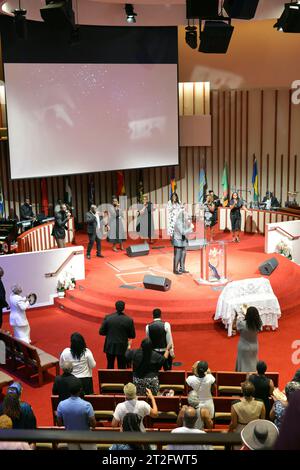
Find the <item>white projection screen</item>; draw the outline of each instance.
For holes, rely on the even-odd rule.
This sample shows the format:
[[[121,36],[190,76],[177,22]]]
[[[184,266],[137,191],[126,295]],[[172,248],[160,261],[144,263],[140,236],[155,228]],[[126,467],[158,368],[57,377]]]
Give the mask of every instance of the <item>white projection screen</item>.
[[[164,166],[178,164],[178,131],[177,64],[171,63],[132,63],[128,64],[108,63],[93,64],[83,63],[4,63],[11,170],[12,179],[86,173],[111,170]]]

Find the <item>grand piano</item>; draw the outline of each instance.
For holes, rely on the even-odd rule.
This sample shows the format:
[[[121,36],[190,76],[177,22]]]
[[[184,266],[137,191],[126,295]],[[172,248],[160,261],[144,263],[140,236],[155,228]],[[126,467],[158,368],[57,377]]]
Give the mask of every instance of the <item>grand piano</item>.
[[[16,240],[17,242],[18,230],[17,221],[10,219],[0,219],[0,254],[7,254],[11,253],[16,250],[17,245]]]

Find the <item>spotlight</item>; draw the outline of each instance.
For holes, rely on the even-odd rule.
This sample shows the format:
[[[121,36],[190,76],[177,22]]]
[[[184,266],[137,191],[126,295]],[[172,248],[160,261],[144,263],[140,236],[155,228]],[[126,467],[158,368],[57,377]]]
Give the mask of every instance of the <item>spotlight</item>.
[[[125,10],[127,17],[127,22],[130,23],[136,23],[136,19],[137,13],[134,12],[134,8],[133,4],[126,3],[125,6]]]
[[[223,6],[226,12],[230,18],[245,19],[251,19],[255,17],[256,11],[258,6],[259,0],[224,0]]]
[[[282,15],[274,25],[274,28],[277,28],[277,30],[289,33],[300,33],[300,2],[292,2],[290,3],[286,3]]]
[[[224,18],[221,22],[221,20],[206,21],[203,29],[200,21],[200,41],[199,52],[208,53],[213,53],[224,54],[227,52],[231,38],[234,28],[230,23],[230,20],[225,21]]]
[[[17,36],[22,39],[26,39],[27,37],[27,27],[26,16],[27,12],[26,10],[21,8],[21,2],[19,2],[19,8],[16,9],[11,12],[14,14],[14,20],[16,32]]]
[[[193,49],[197,49],[197,27],[188,25],[185,29],[185,40],[188,45]]]
[[[46,5],[40,9],[41,16],[45,23],[54,28],[59,29],[63,29],[67,27],[71,27],[71,29],[75,29],[75,15],[72,6],[72,0],[58,1],[46,0]]]

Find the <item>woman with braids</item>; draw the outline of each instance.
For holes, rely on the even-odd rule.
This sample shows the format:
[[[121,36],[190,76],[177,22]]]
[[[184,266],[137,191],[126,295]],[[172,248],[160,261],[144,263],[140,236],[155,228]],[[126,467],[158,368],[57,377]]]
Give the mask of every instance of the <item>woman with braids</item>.
[[[235,370],[241,372],[255,372],[258,359],[258,341],[257,336],[262,328],[262,322],[258,311],[256,307],[248,307],[245,316],[235,318],[234,323],[236,326],[237,331],[239,331],[240,335],[238,346],[238,352]]]
[[[124,417],[121,426],[121,432],[141,432],[140,426],[142,418],[138,414],[134,413],[127,413]],[[118,443],[111,446],[109,450],[129,450],[133,451],[140,450],[150,450],[150,446],[147,444],[141,444],[139,445],[134,443],[130,444],[124,444]]]
[[[132,363],[133,373],[133,382],[137,389],[137,395],[146,396],[146,388],[150,389],[153,395],[157,395],[159,390],[159,384],[158,373],[162,366],[164,370],[168,370],[169,368],[168,358],[170,354],[170,350],[172,349],[172,344],[168,345],[164,355],[162,355],[153,350],[151,339],[147,338],[141,342],[141,348],[136,350],[128,350],[126,354],[126,359],[128,363]]]
[[[72,363],[73,369],[72,374],[81,380],[83,390],[84,394],[94,394],[93,387],[92,370],[96,365],[92,352],[87,348],[85,341],[83,337],[80,333],[73,333],[71,336],[71,344],[69,348],[65,348],[61,354],[60,359],[60,366],[61,368],[66,361]]]

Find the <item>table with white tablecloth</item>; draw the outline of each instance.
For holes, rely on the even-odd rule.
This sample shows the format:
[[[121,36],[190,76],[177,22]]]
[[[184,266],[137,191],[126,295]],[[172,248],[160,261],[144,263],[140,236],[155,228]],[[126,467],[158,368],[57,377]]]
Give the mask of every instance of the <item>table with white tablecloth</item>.
[[[261,277],[261,278],[246,279],[238,281],[233,281],[227,284],[220,295],[218,301],[214,320],[222,320],[223,323],[228,330],[228,336],[232,336],[232,326],[236,313],[240,313],[243,305],[252,306],[256,307],[258,309],[262,322],[263,326],[271,327],[274,331],[278,326],[278,320],[281,315],[281,309],[277,298],[274,293],[269,280]]]

